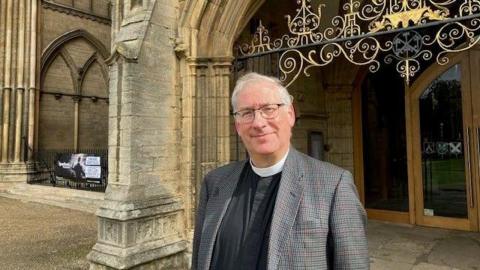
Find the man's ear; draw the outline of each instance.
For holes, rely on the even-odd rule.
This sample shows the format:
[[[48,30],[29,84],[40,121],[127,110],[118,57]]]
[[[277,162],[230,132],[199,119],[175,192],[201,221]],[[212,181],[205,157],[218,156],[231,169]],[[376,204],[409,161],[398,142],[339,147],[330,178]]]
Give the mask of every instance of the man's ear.
[[[289,104],[288,113],[289,116],[288,119],[290,127],[293,127],[295,123],[296,117],[295,109],[292,103],[290,106]]]
[[[237,121],[234,120],[235,129],[238,135],[239,132],[238,131],[239,127],[238,129],[238,125]]]

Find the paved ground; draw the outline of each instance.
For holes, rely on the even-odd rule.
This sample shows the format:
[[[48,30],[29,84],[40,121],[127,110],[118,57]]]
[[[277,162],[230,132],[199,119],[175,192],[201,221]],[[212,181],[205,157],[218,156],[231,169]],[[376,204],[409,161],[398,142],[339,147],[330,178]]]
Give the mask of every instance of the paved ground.
[[[389,269],[398,270],[446,270],[451,269],[480,270],[480,233],[463,232],[457,231],[412,226],[388,224],[379,222],[370,221],[368,234],[369,244],[369,251],[371,258],[371,270]]]
[[[63,269],[89,269],[85,257],[96,240],[96,218],[93,214],[56,207],[32,203],[24,203],[20,201],[0,197],[0,269],[5,270],[29,270],[38,269],[42,270]]]
[[[0,197],[0,269],[10,270],[17,269],[38,269],[42,270],[61,269],[88,269],[88,263],[84,258],[96,241],[96,219],[94,215],[87,213],[34,203],[25,203],[20,201]],[[480,270],[480,233],[471,233],[419,227],[413,227],[369,221],[369,249],[371,257],[371,270],[444,270],[451,269]]]

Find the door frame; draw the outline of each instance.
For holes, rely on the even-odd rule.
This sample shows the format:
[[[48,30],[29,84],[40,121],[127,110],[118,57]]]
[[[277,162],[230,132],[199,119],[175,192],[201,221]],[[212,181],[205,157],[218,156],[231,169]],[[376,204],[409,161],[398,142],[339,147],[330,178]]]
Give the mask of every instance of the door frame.
[[[408,164],[408,175],[413,177],[411,182],[413,182],[414,192],[412,197],[414,201],[414,211],[415,224],[425,226],[440,227],[450,229],[473,231],[478,231],[478,199],[475,192],[478,179],[474,169],[470,166],[475,158],[474,156],[472,160],[472,140],[468,140],[467,137],[472,138],[471,131],[472,122],[471,71],[470,58],[471,52],[469,51],[463,53],[447,55],[450,60],[447,65],[443,65],[433,64],[422,73],[412,86],[406,89],[406,113],[408,114],[406,126],[407,128],[407,153],[409,161]],[[420,119],[419,106],[419,97],[433,80],[455,65],[460,64],[461,68],[462,108],[464,141],[466,188],[468,215],[468,219],[464,219],[435,216],[425,216],[423,212],[424,207],[423,192],[423,181],[421,159]]]
[[[473,142],[471,146],[473,150],[471,150],[477,153],[474,155],[472,160],[474,169],[471,170],[476,178],[472,178],[478,180],[473,183],[473,189],[476,190],[475,196],[476,194],[477,217],[477,221],[478,231],[480,231],[480,89],[474,90],[474,86],[480,86],[480,76],[471,76],[470,79],[472,104],[479,104],[476,106],[472,106],[472,113],[473,117],[472,122],[472,129],[474,130],[472,138]],[[469,55],[470,65],[470,70],[480,72],[480,47],[478,45],[468,51]]]
[[[365,205],[365,190],[364,186],[365,182],[364,177],[363,139],[363,129],[362,120],[363,116],[362,109],[362,84],[366,77],[371,72],[366,68],[364,68],[359,70],[355,80],[352,98],[353,137],[354,145],[354,172],[355,184],[356,184],[361,202]],[[414,192],[412,178],[408,171],[408,189],[409,211],[407,212],[366,208],[367,215],[369,219],[379,220],[407,224],[414,224],[415,221],[412,209],[414,209],[413,192]],[[407,140],[407,149],[408,147],[408,138]],[[409,162],[407,158],[407,167]]]
[[[480,45],[466,51],[467,52],[447,54],[450,62],[446,65],[439,65],[434,63],[421,74],[411,87],[405,86],[405,111],[407,154],[407,168],[409,204],[409,212],[373,209],[366,209],[369,218],[399,223],[413,224],[451,229],[479,231],[480,217],[480,152],[476,155],[470,155],[470,160],[475,166],[465,174],[473,180],[471,186],[474,191],[468,190],[467,199],[472,196],[475,206],[473,210],[469,210],[469,223],[461,222],[454,218],[423,217],[423,200],[419,203],[418,193],[423,191],[421,168],[421,145],[419,138],[418,99],[414,99],[423,85],[427,85],[434,79],[454,65],[461,62],[469,68],[461,68],[462,76],[462,86],[462,94],[467,93],[466,101],[472,99],[472,85],[480,85],[480,76],[470,76],[472,70],[480,71]],[[352,97],[352,104],[354,139],[354,171],[355,183],[358,188],[361,201],[365,206],[363,143],[362,114],[362,84],[369,71],[365,69],[361,69],[355,78],[354,89]],[[468,115],[469,119],[465,119],[465,112],[463,121],[469,121],[472,130],[478,131],[471,134],[470,154],[472,147],[480,150],[480,105],[477,109],[477,119],[471,119],[472,114]],[[478,53],[478,61],[471,61],[472,53]]]

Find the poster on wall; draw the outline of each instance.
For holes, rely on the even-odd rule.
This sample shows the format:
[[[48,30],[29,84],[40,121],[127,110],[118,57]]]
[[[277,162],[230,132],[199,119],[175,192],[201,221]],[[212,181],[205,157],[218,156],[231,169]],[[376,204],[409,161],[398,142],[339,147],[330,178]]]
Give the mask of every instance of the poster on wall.
[[[101,159],[99,156],[77,153],[79,154],[58,154],[56,158],[55,165],[55,172],[56,176],[78,181],[85,181],[95,183],[101,183],[102,179],[101,171]]]

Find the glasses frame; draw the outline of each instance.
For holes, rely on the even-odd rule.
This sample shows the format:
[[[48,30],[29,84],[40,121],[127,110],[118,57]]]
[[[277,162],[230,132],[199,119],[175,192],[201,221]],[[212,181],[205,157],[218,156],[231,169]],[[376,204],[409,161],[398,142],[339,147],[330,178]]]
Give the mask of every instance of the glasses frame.
[[[256,116],[256,113],[258,110],[263,119],[270,120],[276,118],[278,115],[279,108],[287,104],[283,103],[274,103],[272,104],[266,104],[256,109],[245,109],[238,111],[232,113],[233,116],[235,120],[239,123],[245,124],[249,124],[253,122],[254,121]],[[274,116],[268,116],[261,110],[267,107],[272,105],[276,105],[277,106],[274,112]],[[246,120],[242,117],[240,113],[244,111],[249,111],[253,113],[253,116],[251,120]]]

